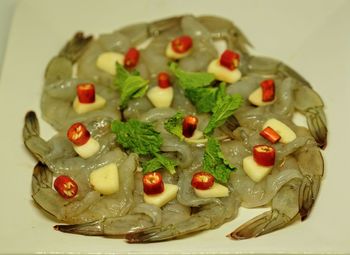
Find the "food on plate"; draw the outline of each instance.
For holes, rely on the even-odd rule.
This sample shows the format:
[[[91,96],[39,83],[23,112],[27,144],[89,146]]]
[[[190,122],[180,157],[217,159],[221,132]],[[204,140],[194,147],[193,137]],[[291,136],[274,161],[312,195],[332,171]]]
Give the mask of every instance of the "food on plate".
[[[323,161],[321,150],[327,145],[327,129],[322,99],[305,79],[291,68],[275,59],[252,55],[249,51],[250,43],[241,31],[229,20],[221,17],[185,15],[147,23],[134,24],[94,38],[78,32],[49,63],[46,69],[41,100],[42,116],[58,133],[46,141],[40,136],[38,116],[32,110],[26,114],[23,132],[24,143],[38,161],[34,168],[32,182],[32,197],[39,207],[56,218],[58,224],[53,228],[63,232],[86,235],[125,237],[129,243],[157,242],[183,237],[189,234],[218,227],[236,217],[240,207],[253,208],[264,206],[272,208],[238,227],[227,237],[237,240],[260,236],[285,227],[300,218],[304,220],[308,217],[317,197],[323,174]],[[308,128],[295,124],[293,117],[297,111],[305,116]],[[217,47],[219,41],[224,41],[225,49]]]

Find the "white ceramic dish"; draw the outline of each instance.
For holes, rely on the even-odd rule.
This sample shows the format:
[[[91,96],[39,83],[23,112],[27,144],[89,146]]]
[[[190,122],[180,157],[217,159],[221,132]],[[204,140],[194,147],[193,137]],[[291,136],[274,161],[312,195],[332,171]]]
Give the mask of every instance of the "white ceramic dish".
[[[348,99],[350,95],[350,76],[346,74],[350,57],[350,3],[344,0],[330,1],[279,1],[275,0],[263,1],[231,1],[227,0],[175,1],[165,1],[161,0],[145,1],[130,0],[126,1],[105,0],[105,1],[68,0],[60,1],[33,0],[21,2],[18,6],[13,22],[6,53],[0,91],[0,116],[2,116],[0,138],[1,166],[0,254],[70,254],[74,253],[85,254],[240,254],[303,253],[310,254],[329,253],[346,254],[350,253],[350,184],[350,172],[347,165],[349,137]],[[208,231],[183,239],[160,243],[131,245],[122,240],[108,238],[92,237],[64,234],[53,230],[54,221],[43,215],[34,204],[30,196],[31,171],[36,161],[26,152],[22,142],[21,133],[24,115],[29,110],[39,111],[39,103],[44,69],[50,58],[55,55],[62,45],[78,30],[96,34],[111,31],[124,25],[183,13],[222,15],[235,21],[253,43],[258,53],[280,59],[291,65],[310,81],[323,98],[327,106],[326,111],[329,124],[329,143],[325,152],[326,172],[319,197],[311,216],[306,222],[294,224],[285,229],[256,239],[243,241],[231,241],[224,236],[243,222],[257,214],[256,210],[241,210],[237,219],[217,229]],[[43,134],[47,139],[53,134],[52,129],[41,121]]]

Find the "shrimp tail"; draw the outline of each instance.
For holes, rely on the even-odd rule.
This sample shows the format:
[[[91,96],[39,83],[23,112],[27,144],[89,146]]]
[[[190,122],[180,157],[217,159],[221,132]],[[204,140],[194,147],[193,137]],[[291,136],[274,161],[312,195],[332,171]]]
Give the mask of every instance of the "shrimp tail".
[[[284,227],[290,223],[292,219],[291,219],[286,215],[280,212],[276,209],[261,214],[245,223],[231,233],[227,235],[230,239],[237,240],[246,239],[263,235],[274,231],[280,229]]]
[[[127,242],[132,243],[144,243],[164,241],[174,239],[181,236],[191,233],[207,229],[210,227],[210,219],[203,217],[193,217],[183,222],[175,224],[171,224],[164,227],[160,226],[153,227],[145,229],[141,231],[131,232],[126,235]]]
[[[104,235],[103,226],[101,223],[101,220],[97,220],[92,222],[80,224],[62,225],[56,225],[53,227],[55,230],[67,233],[85,235],[93,236],[97,236]]]
[[[36,115],[34,111],[29,111],[25,116],[25,125],[24,123],[23,133],[24,143],[26,147],[40,162],[44,162],[44,155],[46,155],[51,149],[47,142],[40,137],[40,132],[38,120]]]
[[[324,113],[321,107],[313,107],[315,108],[311,108],[306,111],[306,117],[308,126],[311,133],[318,145],[321,149],[325,149],[327,145],[327,134],[328,132],[325,120]]]
[[[83,32],[79,32],[74,35],[74,36],[63,48],[60,52],[58,56],[63,57],[69,59],[72,63],[76,62],[85,50],[94,37],[90,36],[84,36]]]
[[[321,179],[316,177],[315,175],[312,179],[310,176],[305,176],[299,190],[299,211],[301,218],[303,222],[309,215],[317,197],[318,192],[320,187]]]

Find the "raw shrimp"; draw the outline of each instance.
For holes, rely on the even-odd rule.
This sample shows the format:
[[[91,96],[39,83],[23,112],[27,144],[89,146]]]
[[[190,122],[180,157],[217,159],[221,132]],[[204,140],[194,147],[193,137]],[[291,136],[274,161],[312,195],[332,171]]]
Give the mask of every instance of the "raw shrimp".
[[[23,131],[24,142],[29,151],[41,162],[49,167],[52,172],[59,173],[78,172],[83,170],[90,171],[108,164],[117,162],[124,158],[124,154],[117,146],[115,140],[115,135],[110,132],[110,121],[109,123],[102,119],[97,123],[97,120],[86,124],[87,128],[90,128],[92,135],[100,144],[100,149],[95,155],[87,159],[84,159],[78,156],[71,143],[66,136],[66,134],[58,134],[48,141],[46,141],[40,137],[38,120],[34,112],[28,112],[25,118],[25,125]],[[100,128],[96,128],[97,125]]]
[[[120,118],[120,113],[118,109],[119,97],[115,90],[111,88],[101,86],[96,82],[95,87],[96,93],[106,99],[106,106],[98,110],[82,114],[76,113],[72,106],[76,93],[76,85],[83,82],[91,82],[91,80],[86,80],[82,77],[79,79],[73,79],[73,65],[81,56],[88,46],[92,38],[93,37],[84,37],[81,33],[77,33],[60,52],[57,57],[54,57],[48,64],[45,74],[45,84],[41,99],[41,107],[43,118],[53,126],[56,130],[64,130],[74,123],[84,120],[88,120],[92,121],[96,118],[105,117],[111,120]]]
[[[75,180],[79,187],[79,193],[74,199],[67,200],[58,195],[52,188],[53,178],[59,176],[50,170],[47,166],[42,163],[38,163],[34,170],[32,184],[32,196],[34,200],[39,206],[59,220],[69,223],[84,223],[101,219],[107,217],[123,216],[127,214],[133,204],[132,196],[132,192],[134,188],[133,179],[134,172],[137,166],[137,154],[131,154],[118,163],[120,170],[120,178],[125,184],[121,191],[116,194],[102,196],[102,195],[90,187],[88,177],[90,172],[68,172],[69,176]]]
[[[188,234],[209,229],[215,228],[236,217],[240,203],[239,199],[234,190],[231,190],[229,197],[219,199],[221,203],[209,203],[198,208],[198,212],[191,215],[188,219],[175,223],[164,226],[156,226],[138,231],[134,231],[126,235],[126,238],[129,243],[139,243],[163,241],[178,238]]]
[[[327,129],[323,101],[304,78],[289,66],[273,58],[253,56],[248,50],[252,45],[242,31],[229,20],[221,17],[184,15],[151,22],[134,24],[102,35],[93,40],[79,32],[50,62],[46,70],[41,102],[42,117],[59,132],[47,141],[40,136],[38,119],[32,110],[26,114],[23,132],[24,144],[38,161],[33,171],[32,184],[32,197],[39,207],[53,216],[59,224],[54,227],[57,231],[85,235],[123,237],[130,243],[158,242],[184,237],[197,232],[216,228],[236,217],[240,207],[255,208],[263,206],[272,208],[245,223],[227,236],[232,239],[238,240],[260,236],[285,227],[299,218],[303,221],[309,216],[318,195],[324,171],[323,159],[320,148],[324,149],[327,143]],[[201,113],[187,96],[178,79],[169,69],[169,61],[175,61],[184,72],[205,72],[209,63],[219,56],[218,41],[225,41],[225,49],[237,52],[240,56],[239,68],[242,74],[241,79],[233,84],[227,84],[225,93],[229,95],[240,94],[244,101],[238,110],[229,116],[210,134],[205,134],[193,140],[169,133],[164,123],[179,112],[185,115],[194,115],[199,123],[195,130],[203,132],[213,116],[210,112]],[[134,119],[151,125],[162,141],[158,152],[176,164],[174,173],[168,172],[164,164],[157,170],[162,176],[164,183],[175,185],[179,188],[172,200],[160,207],[146,202],[144,197],[143,174],[152,155],[138,155],[116,142],[116,135],[111,131],[112,120],[128,121]],[[122,110],[119,106],[120,95],[113,87],[115,76],[98,68],[96,62],[100,54],[107,52],[124,54],[132,47],[138,48],[140,55],[139,62],[132,71],[137,71],[143,78],[148,80],[151,88],[158,86],[157,76],[161,72],[168,72],[174,93],[170,107],[156,108],[147,96],[130,99]],[[229,190],[226,197],[199,197],[191,182],[193,175],[205,169],[205,156],[210,135],[219,143],[219,152],[211,157],[223,160],[224,167],[230,166],[227,181],[215,180]],[[251,155],[254,145],[272,145],[276,153],[275,162],[268,174],[258,182],[253,181],[244,168],[242,159]],[[68,127],[78,121],[83,123],[100,145],[99,151],[87,160],[78,156],[65,134]],[[95,84],[96,93],[105,98],[108,103],[101,109],[78,115],[71,106],[76,94],[76,84],[90,82]],[[91,172],[110,163],[118,165],[119,181],[119,191],[110,195],[101,195],[91,184],[89,178]],[[272,144],[260,135],[263,125],[271,118],[281,121],[295,133],[296,138],[288,143],[277,142]],[[180,60],[171,60],[165,54],[166,48],[171,41],[182,34],[192,37],[193,45],[190,53]],[[256,106],[250,103],[249,98],[265,79],[274,79],[276,99],[268,105]],[[67,199],[61,197],[53,187],[53,181],[60,175],[69,175],[77,184],[79,189],[77,197]],[[308,128],[296,125],[293,120],[296,111],[302,113],[306,118]],[[216,88],[220,82],[216,80],[206,87]]]
[[[272,200],[272,209],[256,217],[240,226],[233,232],[227,236],[233,239],[243,239],[260,236],[282,228],[293,222],[299,214],[302,221],[305,220],[309,215],[319,191],[320,184],[324,169],[323,160],[322,156],[318,148],[314,145],[308,145],[296,151],[296,155],[298,162],[298,166],[304,178],[293,178],[280,189]]]
[[[291,88],[295,94],[294,99],[294,108],[306,116],[308,126],[311,133],[321,148],[325,148],[327,144],[327,127],[325,114],[323,108],[324,104],[317,92],[313,90],[309,82],[289,66],[277,60],[271,58],[263,57],[249,56],[248,62],[242,65],[242,70],[248,74],[257,74],[265,78],[281,78],[293,79],[295,89]],[[284,95],[288,102],[290,97],[293,93],[289,93]]]

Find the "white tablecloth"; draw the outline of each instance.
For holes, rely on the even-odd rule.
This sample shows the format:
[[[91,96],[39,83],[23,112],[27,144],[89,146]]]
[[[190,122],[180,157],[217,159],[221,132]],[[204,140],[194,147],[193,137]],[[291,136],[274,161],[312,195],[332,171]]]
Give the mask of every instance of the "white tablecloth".
[[[1,78],[1,73],[4,60],[7,41],[8,35],[10,30],[11,22],[14,12],[16,4],[20,0],[0,0],[0,76]]]

